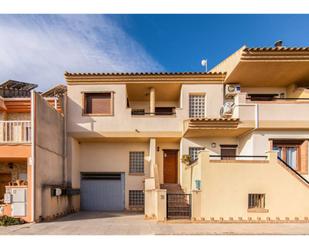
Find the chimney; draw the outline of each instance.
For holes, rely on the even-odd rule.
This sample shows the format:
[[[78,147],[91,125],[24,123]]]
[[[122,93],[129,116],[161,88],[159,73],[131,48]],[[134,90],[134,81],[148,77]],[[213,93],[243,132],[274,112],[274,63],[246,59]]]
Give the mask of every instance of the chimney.
[[[276,48],[280,48],[283,47],[283,41],[281,40],[277,40],[279,41],[276,41],[274,45]]]

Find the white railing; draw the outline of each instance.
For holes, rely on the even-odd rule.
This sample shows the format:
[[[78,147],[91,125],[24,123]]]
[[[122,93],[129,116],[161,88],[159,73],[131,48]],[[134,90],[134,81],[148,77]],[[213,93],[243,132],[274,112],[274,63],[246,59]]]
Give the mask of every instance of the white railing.
[[[31,121],[0,121],[0,143],[30,143],[31,141]]]

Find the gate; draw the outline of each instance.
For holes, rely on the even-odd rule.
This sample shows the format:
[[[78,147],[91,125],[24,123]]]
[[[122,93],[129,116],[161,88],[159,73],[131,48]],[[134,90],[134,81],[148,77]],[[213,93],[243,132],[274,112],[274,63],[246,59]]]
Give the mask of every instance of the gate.
[[[167,196],[167,219],[190,219],[191,217],[191,194],[168,193]]]

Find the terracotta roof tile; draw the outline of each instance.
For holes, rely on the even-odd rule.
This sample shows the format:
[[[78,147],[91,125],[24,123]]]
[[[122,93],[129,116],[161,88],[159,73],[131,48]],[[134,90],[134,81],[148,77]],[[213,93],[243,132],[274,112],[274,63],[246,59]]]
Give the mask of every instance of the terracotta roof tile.
[[[255,52],[256,51],[309,51],[309,47],[287,47],[283,46],[281,47],[262,47],[244,48],[244,51],[248,52],[251,51]]]
[[[220,121],[218,122],[223,121],[230,121],[232,122],[239,121],[239,118],[191,118],[190,121]]]
[[[64,76],[139,76],[146,75],[144,76],[157,75],[223,75],[226,73],[219,72],[221,73],[209,72],[111,72],[91,73],[75,73],[65,72]]]

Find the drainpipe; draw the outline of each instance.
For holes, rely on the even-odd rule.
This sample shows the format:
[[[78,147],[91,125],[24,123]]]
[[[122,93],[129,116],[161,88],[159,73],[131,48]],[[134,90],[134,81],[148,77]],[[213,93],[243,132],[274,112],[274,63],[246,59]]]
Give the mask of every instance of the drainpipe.
[[[258,104],[254,104],[255,106],[255,129],[259,128],[259,105]]]
[[[149,145],[149,149],[150,165],[150,177],[155,177],[155,172],[154,168],[156,163],[156,139],[154,138],[150,138]]]

